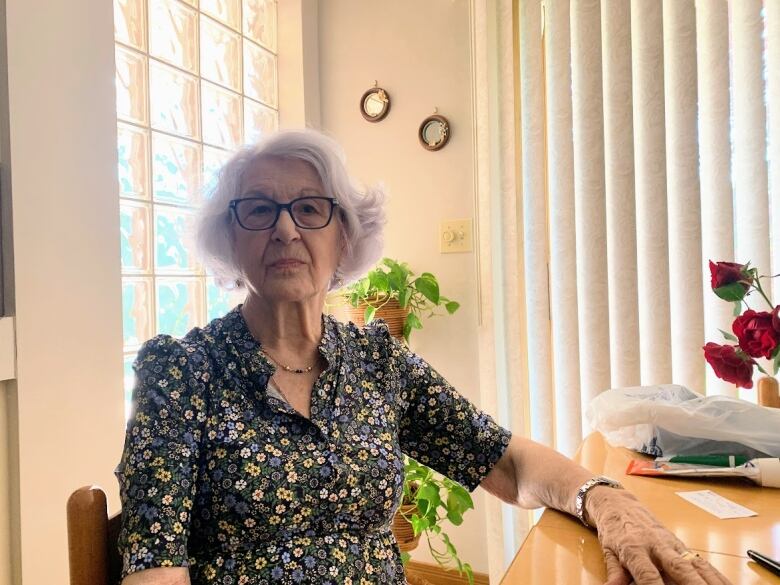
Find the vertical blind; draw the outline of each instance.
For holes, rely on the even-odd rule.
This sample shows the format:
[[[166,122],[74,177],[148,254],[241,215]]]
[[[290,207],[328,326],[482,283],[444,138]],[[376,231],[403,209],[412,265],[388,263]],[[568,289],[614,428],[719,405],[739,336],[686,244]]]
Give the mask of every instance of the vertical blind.
[[[707,260],[750,261],[767,275],[780,273],[780,0],[519,0],[517,50],[519,131],[522,195],[522,242],[504,237],[504,246],[522,250],[525,311],[518,319],[525,324],[524,363],[527,368],[530,436],[571,455],[587,430],[582,411],[590,399],[608,388],[676,382],[700,392],[737,395],[736,390],[707,371],[701,349],[706,340],[720,341],[719,329],[730,329],[732,307],[712,295]],[[742,398],[753,399],[753,391],[743,391]]]

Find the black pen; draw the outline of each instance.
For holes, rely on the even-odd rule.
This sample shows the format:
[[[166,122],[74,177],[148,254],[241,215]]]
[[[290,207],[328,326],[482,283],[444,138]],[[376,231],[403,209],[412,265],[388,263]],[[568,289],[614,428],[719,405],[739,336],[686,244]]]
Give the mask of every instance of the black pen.
[[[754,561],[775,574],[780,576],[780,564],[779,562],[753,550],[748,550],[747,555]]]

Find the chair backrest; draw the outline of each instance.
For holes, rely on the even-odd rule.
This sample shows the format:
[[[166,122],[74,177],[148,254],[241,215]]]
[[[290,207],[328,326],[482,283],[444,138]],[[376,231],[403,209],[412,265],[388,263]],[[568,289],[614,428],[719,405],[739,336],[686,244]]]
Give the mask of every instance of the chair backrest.
[[[117,585],[120,580],[121,562],[117,547],[117,541],[121,524],[121,514],[117,513],[109,518],[105,492],[97,486],[86,486],[73,492],[67,502],[67,521],[70,579],[70,585]]]
[[[757,395],[758,393],[758,403],[762,406],[780,408],[780,393],[778,390],[778,383],[776,379],[771,377],[763,377],[758,380]]]

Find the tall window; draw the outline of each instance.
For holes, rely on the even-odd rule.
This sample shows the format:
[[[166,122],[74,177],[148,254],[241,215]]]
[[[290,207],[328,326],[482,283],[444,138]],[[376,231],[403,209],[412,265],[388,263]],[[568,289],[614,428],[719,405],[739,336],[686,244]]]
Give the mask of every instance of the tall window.
[[[114,0],[119,180],[125,384],[127,398],[133,383],[132,364],[140,344],[159,332],[181,337],[190,329],[225,313],[235,301],[195,261],[188,240],[194,209],[207,193],[216,171],[236,147],[254,141],[278,127],[276,32],[276,0]]]

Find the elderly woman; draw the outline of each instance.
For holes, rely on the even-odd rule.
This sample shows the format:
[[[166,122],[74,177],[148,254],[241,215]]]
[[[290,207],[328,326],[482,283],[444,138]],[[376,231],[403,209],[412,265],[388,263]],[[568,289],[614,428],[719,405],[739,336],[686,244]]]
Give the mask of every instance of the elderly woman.
[[[124,585],[309,583],[324,584],[406,583],[399,552],[389,527],[402,495],[404,453],[474,490],[478,485],[507,502],[526,507],[548,506],[570,513],[599,531],[611,583],[661,584],[663,573],[682,583],[717,585],[727,581],[670,534],[628,493],[606,478],[599,478],[554,451],[506,431],[457,392],[434,369],[391,336],[382,321],[360,328],[322,314],[326,293],[363,274],[380,254],[383,217],[381,192],[358,193],[347,176],[339,149],[330,139],[313,132],[285,132],[239,152],[224,166],[212,195],[202,210],[197,237],[204,264],[214,273],[246,289],[245,303],[178,340],[163,334],[144,344],[135,365],[137,383],[123,457],[117,470],[123,506],[121,541]]]

